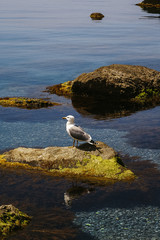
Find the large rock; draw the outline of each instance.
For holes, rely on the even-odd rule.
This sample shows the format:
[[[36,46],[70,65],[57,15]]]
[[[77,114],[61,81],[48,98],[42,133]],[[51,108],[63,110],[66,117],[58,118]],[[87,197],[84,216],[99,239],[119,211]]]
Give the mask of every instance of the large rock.
[[[143,92],[150,90],[150,92],[156,90],[160,94],[160,72],[146,67],[141,66],[127,65],[117,64],[113,64],[113,65],[101,67],[92,72],[88,73],[83,73],[74,80],[59,84],[51,86],[46,88],[46,92],[47,91],[54,94],[66,96],[70,97],[74,96],[94,96],[94,98],[103,99],[105,98],[118,100],[122,99],[126,100],[134,98]]]
[[[8,163],[9,160],[12,164],[18,162],[28,164],[34,167],[38,167],[42,169],[48,170],[53,173],[60,176],[64,176],[75,177],[81,179],[93,180],[97,182],[102,181],[107,181],[128,180],[136,178],[132,171],[128,170],[112,148],[101,142],[98,142],[96,146],[86,143],[78,147],[49,147],[42,149],[25,148],[21,147],[9,151],[3,154]]]
[[[88,73],[84,73],[79,76],[75,80],[52,86],[48,87],[46,90],[54,94],[66,96],[71,98],[73,106],[80,114],[85,114],[93,115],[93,117],[98,118],[110,117],[112,118],[129,115],[129,114],[139,110],[147,109],[151,107],[154,107],[160,104],[160,72],[141,66],[125,65],[117,64],[113,64],[113,65],[101,67],[92,72]]]
[[[125,65],[117,64],[113,64],[113,65],[101,67],[92,72],[88,73],[83,73],[73,81],[72,87],[72,91],[74,95],[87,95],[96,97],[107,98],[111,97],[117,99],[121,98],[122,99],[130,99],[135,97],[143,91],[150,89],[155,90],[160,90],[160,72],[141,66]]]

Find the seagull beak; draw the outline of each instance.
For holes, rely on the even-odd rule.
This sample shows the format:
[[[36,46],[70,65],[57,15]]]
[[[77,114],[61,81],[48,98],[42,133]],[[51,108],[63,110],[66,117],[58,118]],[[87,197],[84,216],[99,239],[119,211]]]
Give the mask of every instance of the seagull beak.
[[[62,117],[62,119],[66,119],[66,117]]]

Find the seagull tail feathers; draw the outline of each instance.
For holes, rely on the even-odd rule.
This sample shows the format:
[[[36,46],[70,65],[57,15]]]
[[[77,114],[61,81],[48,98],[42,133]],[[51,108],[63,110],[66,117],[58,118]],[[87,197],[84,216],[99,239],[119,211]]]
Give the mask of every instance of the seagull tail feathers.
[[[87,142],[92,145],[98,144],[96,142],[91,139],[91,140]]]

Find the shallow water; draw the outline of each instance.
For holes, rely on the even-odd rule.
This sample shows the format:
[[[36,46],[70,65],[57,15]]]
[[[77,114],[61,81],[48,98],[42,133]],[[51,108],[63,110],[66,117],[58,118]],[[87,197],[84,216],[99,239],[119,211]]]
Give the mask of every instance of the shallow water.
[[[78,183],[86,189],[94,188],[86,195],[87,190],[79,196],[74,196],[70,207],[65,205],[64,194],[72,185],[71,181],[18,170],[14,171],[1,168],[0,175],[0,204],[12,203],[34,217],[31,223],[25,230],[12,235],[8,239],[69,239],[97,239],[96,230],[99,225],[110,224],[101,219],[109,211],[112,215],[119,214],[126,215],[127,209],[132,208],[131,212],[126,219],[122,217],[121,225],[124,226],[126,220],[137,226],[133,214],[143,219],[144,211],[150,214],[152,210],[157,212],[159,208],[159,176],[160,154],[160,107],[137,112],[131,112],[122,117],[115,118],[102,113],[97,115],[81,111],[73,106],[71,100],[47,94],[44,90],[47,86],[74,79],[81,73],[91,71],[99,67],[115,63],[140,65],[160,70],[159,44],[160,34],[160,25],[159,14],[154,14],[144,11],[140,7],[135,6],[136,0],[107,1],[73,0],[64,1],[36,0],[20,1],[2,0],[0,4],[0,97],[11,96],[42,97],[61,102],[61,106],[46,109],[32,110],[0,107],[0,151],[21,146],[32,147],[62,146],[71,145],[72,141],[65,131],[65,123],[62,117],[71,114],[75,116],[78,123],[97,140],[103,141],[125,156],[124,162],[137,173],[140,179],[131,184],[117,184],[113,186],[100,188],[82,183]],[[98,239],[107,239],[106,235],[110,234],[108,239],[133,239],[129,232],[121,228],[111,235],[109,228],[99,232]],[[159,230],[140,222],[138,230],[144,233],[138,239],[147,239],[147,232],[145,236],[144,227],[149,226],[156,234],[148,233],[150,238],[160,239]],[[91,21],[89,14],[96,11],[102,12],[105,16],[102,21]],[[91,226],[84,226],[85,221],[90,216]],[[156,218],[152,225],[158,224],[156,219],[160,216],[155,214]],[[95,214],[99,211],[99,218],[95,221]],[[131,158],[136,156],[136,162]]]

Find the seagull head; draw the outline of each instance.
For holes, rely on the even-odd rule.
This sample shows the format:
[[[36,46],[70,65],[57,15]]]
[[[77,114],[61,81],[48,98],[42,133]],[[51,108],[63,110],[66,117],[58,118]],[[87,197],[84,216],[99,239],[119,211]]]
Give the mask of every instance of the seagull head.
[[[70,123],[74,123],[74,116],[70,115],[67,116],[62,118],[65,119]]]

